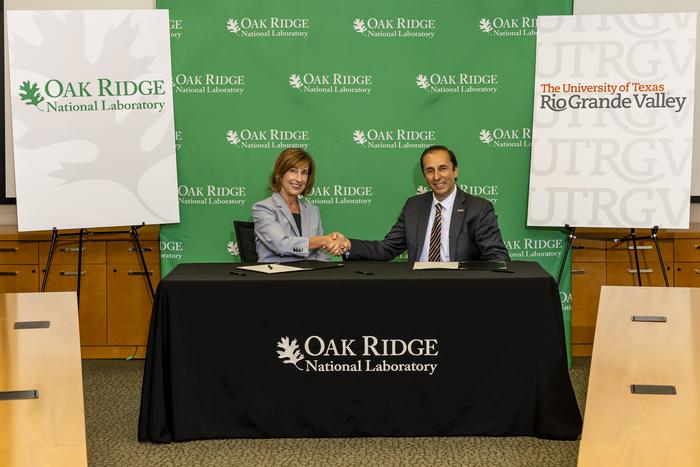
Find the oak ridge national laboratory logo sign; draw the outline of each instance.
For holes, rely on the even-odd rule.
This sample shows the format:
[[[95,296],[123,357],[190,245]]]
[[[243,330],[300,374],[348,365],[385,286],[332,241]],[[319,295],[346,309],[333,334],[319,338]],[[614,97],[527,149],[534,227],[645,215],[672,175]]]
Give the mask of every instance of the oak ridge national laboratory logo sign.
[[[498,185],[474,185],[458,184],[458,187],[463,191],[469,194],[489,200],[494,206],[499,202],[500,188]],[[421,184],[416,187],[416,195],[423,194],[432,191],[429,187]]]
[[[498,74],[472,74],[468,73],[450,74],[444,74],[436,73],[426,74],[420,73],[415,78],[415,83],[418,88],[430,93],[447,94],[457,94],[478,93],[495,94],[498,90]]]
[[[183,35],[184,31],[184,21],[181,19],[169,19],[169,30],[170,38],[176,40],[180,39]]]
[[[508,129],[504,128],[485,128],[480,130],[478,135],[479,141],[483,144],[493,148],[503,149],[516,148],[527,148],[531,147],[531,128],[525,128]]]
[[[171,260],[180,261],[183,255],[184,249],[183,243],[180,241],[160,241],[160,256],[161,260]]]
[[[353,131],[352,136],[353,142],[362,147],[368,149],[424,149],[429,146],[436,144],[437,138],[435,130],[400,129],[357,129]]]
[[[369,18],[355,18],[352,23],[352,27],[354,32],[368,38],[408,38],[431,39],[435,36],[436,22],[434,18],[407,18],[403,17],[385,18],[367,17]]]
[[[144,110],[162,112],[166,106],[165,93],[165,82],[161,80],[144,80],[140,81],[124,80],[119,80],[103,77],[83,81],[63,81],[56,79],[50,79],[42,83],[26,80],[21,83],[18,96],[23,103],[44,112],[91,112],[114,111],[140,111]]]
[[[374,187],[369,185],[363,185],[323,184],[317,183],[306,197],[307,200],[313,204],[320,205],[353,205],[363,207],[367,207],[372,205],[374,198]]]
[[[310,23],[308,18],[289,18],[283,17],[272,16],[268,17],[257,17],[253,18],[249,17],[228,18],[226,22],[226,29],[233,37],[250,38],[298,38],[305,39],[309,36]]]
[[[237,242],[229,241],[228,240],[226,249],[228,254],[237,258],[240,259],[240,253],[239,249],[238,244]]]
[[[180,151],[182,147],[183,143],[183,131],[181,130],[175,130],[174,135],[175,133],[175,143],[176,151]]]
[[[372,92],[373,75],[332,73],[326,74],[302,73],[290,73],[288,81],[288,85],[294,89],[304,93],[323,94],[364,94],[368,95]]]
[[[208,185],[198,186],[181,184],[178,188],[178,196],[180,205],[224,206],[244,206],[246,201],[247,193],[247,188],[243,186],[224,186]]]
[[[224,75],[207,73],[203,74],[181,74],[175,75],[173,86],[174,91],[179,94],[227,94],[242,95],[245,89],[246,83],[246,76],[235,74]]]
[[[481,32],[493,37],[509,38],[516,37],[535,37],[537,32],[536,21],[536,17],[528,17],[522,16],[520,17],[503,17],[481,18],[479,21],[478,28]]]
[[[325,339],[314,335],[303,341],[302,347],[296,338],[281,337],[277,344],[277,357],[284,365],[290,365],[303,372],[334,373],[383,373],[388,376],[401,373],[420,373],[430,376],[434,375],[438,367],[438,340],[431,338],[402,339],[398,338],[380,338],[373,336],[363,336],[359,338]]]
[[[226,133],[226,140],[228,144],[235,148],[246,149],[282,149],[293,147],[308,148],[310,137],[309,130],[272,128],[262,129],[238,128],[240,129],[229,129]]]
[[[546,257],[553,257],[557,258],[561,256],[562,251],[564,244],[562,239],[539,239],[528,237],[514,239],[504,239],[507,248],[512,259],[515,260],[523,259],[528,260]]]

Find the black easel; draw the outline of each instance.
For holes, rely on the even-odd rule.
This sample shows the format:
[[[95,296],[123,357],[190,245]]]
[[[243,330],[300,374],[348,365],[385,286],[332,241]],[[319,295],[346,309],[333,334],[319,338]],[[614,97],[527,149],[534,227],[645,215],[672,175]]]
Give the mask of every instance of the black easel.
[[[573,240],[576,238],[575,233],[576,228],[570,226],[566,223],[565,227],[568,231],[567,241],[565,247],[563,254],[562,260],[557,277],[556,282],[558,286],[561,282],[561,280],[570,249],[571,249]]]
[[[59,237],[71,237],[78,236],[79,245],[77,250],[78,254],[77,289],[77,296],[79,304],[82,270],[83,240],[83,235],[100,235],[129,234],[135,246],[135,251],[138,252],[142,268],[142,272],[130,272],[129,275],[145,275],[152,300],[155,295],[150,275],[152,274],[148,270],[138,234],[138,229],[144,226],[145,222],[140,225],[132,225],[128,231],[115,231],[93,232],[83,228],[79,229],[79,233],[67,233],[59,234],[58,230],[55,226],[52,230],[51,242],[47,258],[44,277],[42,283],[41,292],[45,291],[47,281],[55,249],[56,243]]]
[[[654,226],[649,236],[637,237],[635,228],[630,228],[630,235],[617,239],[613,238],[612,242],[625,242],[632,241],[634,253],[638,286],[642,287],[641,274],[639,264],[637,240],[653,239],[662,271],[666,287],[670,287],[658,239],[658,226]],[[556,282],[560,284],[568,254],[572,247],[573,239],[578,238],[575,234],[576,228],[566,224],[565,227],[569,232]]]

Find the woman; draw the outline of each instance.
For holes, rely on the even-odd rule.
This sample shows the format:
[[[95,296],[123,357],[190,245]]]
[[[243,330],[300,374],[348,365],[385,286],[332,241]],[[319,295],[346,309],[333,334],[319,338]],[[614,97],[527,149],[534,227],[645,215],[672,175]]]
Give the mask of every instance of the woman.
[[[315,178],[315,164],[309,153],[299,148],[289,148],[282,151],[275,162],[270,179],[269,188],[272,192],[272,196],[254,204],[252,210],[256,240],[256,249],[260,262],[283,262],[307,259],[328,261],[330,257],[322,250],[325,249],[333,254],[338,255],[344,253],[339,234],[323,235],[321,221],[318,207],[299,198],[311,192]]]

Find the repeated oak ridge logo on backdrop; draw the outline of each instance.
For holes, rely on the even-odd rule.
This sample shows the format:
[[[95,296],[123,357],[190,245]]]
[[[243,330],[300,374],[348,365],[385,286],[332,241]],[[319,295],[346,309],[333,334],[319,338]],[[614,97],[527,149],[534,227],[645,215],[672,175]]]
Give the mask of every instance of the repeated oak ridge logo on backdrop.
[[[353,338],[335,338],[327,339],[313,335],[303,341],[303,352],[296,338],[291,339],[287,336],[281,337],[277,344],[277,357],[283,364],[292,365],[298,370],[304,372],[335,373],[355,372],[360,373],[384,373],[388,375],[407,372],[414,373],[422,373],[432,377],[438,367],[438,339],[430,338],[415,338],[411,339],[393,338],[381,338],[366,335]]]
[[[458,187],[463,191],[472,195],[487,199],[495,206],[497,205],[500,194],[500,189],[499,185],[476,185],[458,184]],[[415,195],[418,195],[426,193],[431,191],[429,187],[421,184],[416,187]]]
[[[275,128],[241,128],[239,129],[230,129],[226,131],[226,141],[231,145],[237,148],[246,149],[273,149],[277,150],[294,147],[308,148],[310,141],[310,133],[308,130]]]
[[[360,74],[326,73],[324,74],[308,73],[290,73],[288,83],[290,87],[303,93],[326,94],[351,94],[355,93],[368,95],[372,92],[373,79],[373,75]]]
[[[415,76],[415,83],[417,87],[430,93],[447,94],[476,93],[496,94],[498,90],[499,78],[497,74],[479,74],[465,73],[451,74],[431,73],[429,74],[421,73]]]
[[[312,203],[318,205],[353,205],[361,207],[367,207],[371,206],[374,200],[374,187],[369,185],[330,184],[324,181],[328,179],[323,180],[318,180],[311,192],[307,195],[307,199]]]
[[[530,147],[531,145],[531,128],[497,128],[480,129],[478,137],[482,143],[492,148],[504,149]]]
[[[229,241],[227,243],[227,252],[232,256],[239,257],[240,255],[239,247],[237,242]]]
[[[368,129],[355,129],[352,134],[352,139],[356,144],[368,149],[423,149],[437,143],[437,132],[434,130],[397,128],[399,129],[379,129],[372,128]]]
[[[180,205],[194,205],[227,207],[234,206],[241,207],[245,205],[247,197],[247,187],[243,186],[200,185],[193,185],[181,184],[178,188],[178,199]]]
[[[480,31],[494,37],[508,38],[519,37],[536,36],[537,31],[536,24],[536,17],[530,17],[522,16],[520,17],[503,17],[481,18],[478,25]]]
[[[226,28],[228,32],[235,36],[243,38],[298,38],[305,39],[309,37],[310,23],[309,18],[288,18],[273,16],[267,17],[252,17],[228,18],[226,22]]]
[[[159,243],[160,256],[161,260],[171,260],[178,261],[182,260],[182,258],[185,248],[182,241],[164,240],[166,241],[161,240]]]
[[[369,38],[405,38],[434,39],[436,28],[436,21],[432,18],[406,18],[402,17],[384,18],[368,17],[370,18],[355,18],[352,23],[352,27],[355,32]]]
[[[183,37],[184,31],[184,21],[181,19],[170,18],[169,23],[170,39],[179,39]],[[172,9],[171,12],[172,14]]]
[[[216,74],[212,73],[192,74],[179,73],[174,76],[174,83],[173,90],[178,94],[212,94],[241,95],[244,93],[246,84],[246,76],[239,74]]]

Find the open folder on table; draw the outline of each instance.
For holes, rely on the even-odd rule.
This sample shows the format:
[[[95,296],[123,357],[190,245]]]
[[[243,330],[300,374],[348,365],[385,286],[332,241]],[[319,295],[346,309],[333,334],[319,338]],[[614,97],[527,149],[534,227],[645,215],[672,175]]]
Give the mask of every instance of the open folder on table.
[[[342,267],[344,263],[312,260],[300,260],[281,264],[277,263],[261,264],[249,266],[239,266],[237,269],[269,274],[304,271]]]
[[[501,261],[464,261],[458,262],[415,262],[413,269],[416,270],[426,270],[449,269],[490,270],[506,270],[507,268],[505,262]]]

